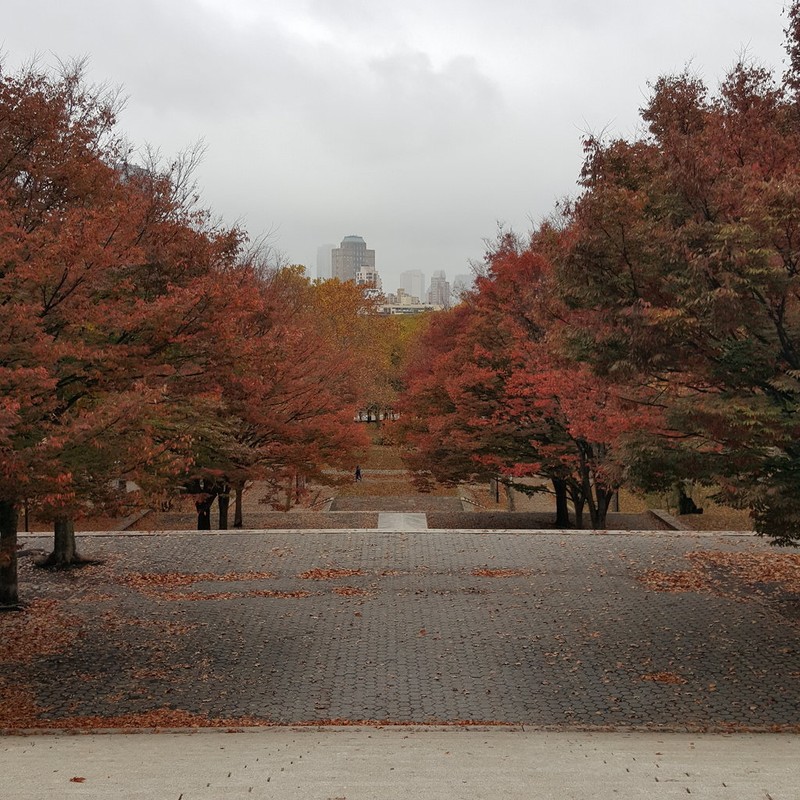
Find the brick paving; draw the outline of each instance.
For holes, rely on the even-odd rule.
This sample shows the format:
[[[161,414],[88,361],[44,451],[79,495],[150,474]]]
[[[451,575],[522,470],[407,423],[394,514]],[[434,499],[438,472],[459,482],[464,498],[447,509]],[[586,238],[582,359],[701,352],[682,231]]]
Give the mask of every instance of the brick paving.
[[[283,724],[322,720],[460,723],[467,720],[519,723],[540,728],[764,729],[800,725],[800,657],[796,595],[720,597],[700,592],[664,593],[649,590],[636,578],[648,569],[673,571],[687,568],[686,555],[695,550],[766,551],[769,546],[751,537],[668,533],[659,534],[365,532],[257,532],[90,535],[78,538],[83,555],[106,559],[103,565],[63,573],[33,570],[30,554],[49,545],[47,538],[25,537],[21,566],[23,600],[54,599],[80,629],[73,645],[27,664],[6,664],[0,676],[0,695],[14,687],[29,691],[43,722],[93,715],[108,717],[171,708],[211,718],[250,718]],[[125,582],[132,573],[207,573],[202,581],[138,590]],[[323,580],[298,577],[311,570],[358,570],[358,574]],[[213,577],[255,572],[275,575],[222,581]],[[503,577],[473,575],[474,570],[512,570]],[[641,677],[661,674],[686,682],[665,683]]]

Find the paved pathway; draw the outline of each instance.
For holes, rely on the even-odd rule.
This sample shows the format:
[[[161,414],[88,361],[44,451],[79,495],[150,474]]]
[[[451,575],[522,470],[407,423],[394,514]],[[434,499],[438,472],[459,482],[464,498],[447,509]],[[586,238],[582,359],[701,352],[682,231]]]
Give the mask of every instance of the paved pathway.
[[[662,800],[797,800],[797,738],[792,736],[572,733],[523,732],[519,730],[457,731],[391,729],[371,730],[301,730],[284,728],[234,734],[218,733],[109,736],[6,737],[0,740],[0,771],[5,797],[21,800],[81,799],[86,800],[201,800],[279,798],[283,800],[402,800],[413,798],[444,800],[644,800],[655,798]]]
[[[379,512],[378,523],[378,528],[383,530],[404,531],[420,531],[428,529],[426,513]]]
[[[107,559],[104,566],[62,573],[32,570],[30,554],[21,557],[22,597],[47,612],[35,620],[39,654],[24,652],[0,671],[0,693],[18,700],[0,704],[0,725],[71,725],[93,715],[109,719],[109,725],[146,724],[153,712],[193,724],[209,719],[280,723],[382,720],[400,723],[498,722],[561,730],[592,729],[732,730],[800,726],[797,600],[764,586],[758,594],[665,593],[648,589],[638,580],[646,570],[675,571],[691,566],[686,556],[699,549],[767,553],[770,547],[751,537],[664,533],[652,534],[385,532],[292,532],[84,536],[78,541],[84,554]],[[13,641],[14,614],[0,617],[3,641]],[[46,548],[49,540],[23,537],[27,549]]]

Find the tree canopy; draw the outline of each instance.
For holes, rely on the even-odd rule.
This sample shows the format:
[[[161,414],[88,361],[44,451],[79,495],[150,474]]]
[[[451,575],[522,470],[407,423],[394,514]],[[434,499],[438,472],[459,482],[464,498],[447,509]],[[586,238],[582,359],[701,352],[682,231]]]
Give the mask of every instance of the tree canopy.
[[[587,138],[580,194],[523,242],[503,234],[487,254],[486,273],[464,305],[430,333],[410,370],[409,437],[417,463],[450,465],[428,468],[464,478],[482,463],[509,474],[535,473],[576,483],[572,501],[589,504],[593,525],[601,524],[608,495],[624,482],[646,489],[665,488],[688,477],[714,487],[720,500],[751,511],[756,529],[781,544],[800,539],[800,430],[798,423],[800,380],[800,99],[800,4],[793,2],[787,12],[788,71],[779,79],[757,64],[740,59],[714,93],[690,71],[657,79],[641,115],[645,130],[637,139]]]
[[[329,337],[318,321],[322,307],[318,290],[291,269],[264,269],[241,230],[214,224],[211,212],[199,206],[191,180],[192,152],[164,165],[152,160],[136,167],[116,128],[116,94],[87,85],[79,63],[54,73],[31,67],[13,76],[0,71],[0,527],[0,604],[16,603],[16,512],[24,500],[64,532],[79,515],[119,507],[118,479],[135,480],[146,493],[166,495],[199,487],[198,498],[207,498],[209,487],[257,478],[276,479],[288,472],[322,478],[324,466],[341,465],[362,442],[352,422],[357,400],[357,368],[346,346]]]

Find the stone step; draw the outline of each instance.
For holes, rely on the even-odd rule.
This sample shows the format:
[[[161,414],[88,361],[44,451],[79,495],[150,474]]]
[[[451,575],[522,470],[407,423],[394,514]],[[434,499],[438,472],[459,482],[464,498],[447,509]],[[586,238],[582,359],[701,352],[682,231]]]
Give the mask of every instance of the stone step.
[[[378,515],[378,528],[384,530],[407,531],[417,531],[428,530],[426,514],[422,513],[383,512]]]

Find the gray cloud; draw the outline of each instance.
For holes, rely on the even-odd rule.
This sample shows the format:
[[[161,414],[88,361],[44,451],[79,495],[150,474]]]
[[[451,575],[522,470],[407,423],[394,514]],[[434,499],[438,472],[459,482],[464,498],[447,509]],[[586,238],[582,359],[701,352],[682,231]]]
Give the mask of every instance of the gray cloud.
[[[465,271],[468,259],[481,256],[483,237],[492,236],[497,219],[520,228],[548,213],[557,197],[573,192],[581,160],[581,137],[587,130],[633,135],[649,81],[689,63],[713,85],[743,48],[780,71],[784,0],[674,0],[669,4],[616,0],[600,3],[583,0],[405,0],[136,0],[4,0],[0,42],[9,68],[40,52],[44,61],[89,55],[91,78],[122,85],[129,98],[120,126],[136,144],[151,142],[170,155],[203,137],[208,151],[197,175],[206,203],[231,223],[241,218],[254,235],[274,228],[277,244],[294,260],[313,265],[317,245],[357,232],[377,251],[377,263],[391,289],[402,268],[444,269],[451,275]]]

